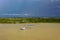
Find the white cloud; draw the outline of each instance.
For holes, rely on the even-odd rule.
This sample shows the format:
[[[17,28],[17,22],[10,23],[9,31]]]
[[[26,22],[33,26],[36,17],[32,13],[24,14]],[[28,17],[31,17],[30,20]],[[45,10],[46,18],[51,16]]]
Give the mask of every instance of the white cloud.
[[[27,16],[31,15],[27,13],[17,14],[13,14],[3,13],[5,14],[0,14],[1,15],[8,15],[12,16],[10,15],[15,16],[20,16],[18,15],[23,16]]]
[[[0,14],[1,15],[22,15],[20,14]]]
[[[24,16],[28,16],[30,14],[25,13]]]

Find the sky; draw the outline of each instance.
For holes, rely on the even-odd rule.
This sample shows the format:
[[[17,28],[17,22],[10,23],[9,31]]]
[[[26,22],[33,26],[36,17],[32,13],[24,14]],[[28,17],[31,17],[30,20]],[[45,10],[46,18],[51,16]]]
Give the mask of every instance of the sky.
[[[0,17],[60,17],[60,0],[0,0]]]

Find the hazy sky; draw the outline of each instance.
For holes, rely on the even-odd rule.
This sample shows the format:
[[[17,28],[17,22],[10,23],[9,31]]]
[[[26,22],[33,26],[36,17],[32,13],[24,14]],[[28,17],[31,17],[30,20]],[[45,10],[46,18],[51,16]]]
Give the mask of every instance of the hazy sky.
[[[46,18],[46,16],[50,17],[48,16],[53,17],[60,17],[60,0],[0,0],[0,17],[8,17],[17,16],[24,17],[24,14],[28,14],[28,16],[32,16],[39,17],[45,16]]]

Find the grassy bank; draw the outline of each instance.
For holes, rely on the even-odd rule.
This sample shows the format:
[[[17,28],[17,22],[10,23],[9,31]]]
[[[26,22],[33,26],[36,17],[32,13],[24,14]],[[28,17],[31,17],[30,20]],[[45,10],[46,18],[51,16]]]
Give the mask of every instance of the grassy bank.
[[[0,23],[13,23],[11,24],[20,23],[60,23],[60,18],[0,18]]]

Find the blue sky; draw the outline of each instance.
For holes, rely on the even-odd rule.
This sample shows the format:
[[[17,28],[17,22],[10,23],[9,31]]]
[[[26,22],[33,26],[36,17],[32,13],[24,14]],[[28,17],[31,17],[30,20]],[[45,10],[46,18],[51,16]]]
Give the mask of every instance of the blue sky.
[[[0,17],[11,17],[15,16],[18,17],[16,16],[21,17],[25,17],[24,14],[28,14],[28,16],[42,17],[44,16],[45,17],[60,17],[60,0],[0,0]]]

